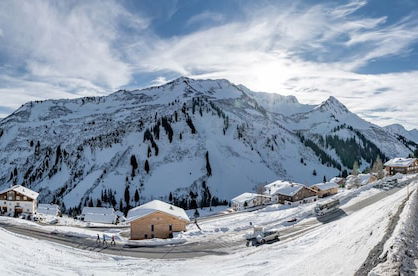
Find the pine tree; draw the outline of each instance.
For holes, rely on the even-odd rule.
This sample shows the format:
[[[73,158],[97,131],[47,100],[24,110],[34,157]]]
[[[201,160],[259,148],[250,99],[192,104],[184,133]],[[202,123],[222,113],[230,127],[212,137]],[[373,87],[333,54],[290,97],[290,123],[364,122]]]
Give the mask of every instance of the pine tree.
[[[131,176],[134,177],[135,177],[135,171],[138,167],[138,165],[135,155],[132,155],[130,161],[132,168]]]
[[[194,213],[194,217],[197,218],[200,216],[200,215],[197,209],[196,209]]]
[[[212,171],[209,159],[209,155],[208,150],[205,155],[206,163],[207,176],[211,176],[212,175]]]
[[[125,188],[124,197],[126,204],[126,206],[129,206],[130,201],[130,197],[129,186],[126,186]]]
[[[136,204],[139,200],[140,199],[138,190],[136,188],[134,196],[135,203],[136,201]]]
[[[323,182],[326,183],[327,181],[326,176],[323,177]]]
[[[169,202],[172,202],[173,200],[173,196],[171,192],[169,194]]]
[[[317,175],[317,174],[316,170],[314,169],[312,173],[314,177],[315,176]]]
[[[146,172],[148,174],[150,170],[149,164],[148,160],[146,160],[144,165],[144,169]]]

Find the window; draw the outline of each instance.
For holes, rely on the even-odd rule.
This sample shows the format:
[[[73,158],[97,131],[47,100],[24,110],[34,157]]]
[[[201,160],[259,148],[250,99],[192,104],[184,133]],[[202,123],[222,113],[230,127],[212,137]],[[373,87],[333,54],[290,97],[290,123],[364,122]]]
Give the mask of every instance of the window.
[[[11,201],[12,199],[11,195],[10,197],[9,195],[8,200]]]
[[[169,228],[170,233],[172,230],[172,225],[170,223]]]
[[[16,200],[20,200],[20,196],[16,196]]]
[[[151,230],[153,233],[154,229],[154,225],[151,225]]]
[[[27,200],[27,197],[25,196],[22,198],[25,200]]]
[[[144,238],[147,239],[148,237],[147,233],[146,235],[145,233]]]

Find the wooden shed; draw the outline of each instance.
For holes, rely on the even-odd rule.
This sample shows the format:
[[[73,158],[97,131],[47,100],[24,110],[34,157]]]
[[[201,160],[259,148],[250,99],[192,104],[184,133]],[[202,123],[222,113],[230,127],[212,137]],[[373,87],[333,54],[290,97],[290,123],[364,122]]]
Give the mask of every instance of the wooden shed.
[[[164,239],[173,237],[173,233],[176,232],[186,231],[186,227],[190,222],[189,218],[183,209],[167,203],[158,200],[154,200],[150,202],[129,210],[127,220],[130,224],[130,239],[135,240],[158,238]]]

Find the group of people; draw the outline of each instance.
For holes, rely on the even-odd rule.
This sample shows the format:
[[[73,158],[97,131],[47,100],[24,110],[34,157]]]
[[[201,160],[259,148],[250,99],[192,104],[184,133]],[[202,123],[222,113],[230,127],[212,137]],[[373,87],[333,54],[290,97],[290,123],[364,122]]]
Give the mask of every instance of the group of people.
[[[103,246],[108,245],[105,234],[103,234],[103,239],[101,243],[100,235],[98,233],[97,236],[96,243],[101,244],[102,242]],[[117,245],[116,244],[115,240],[115,236],[113,235],[112,234],[111,239],[110,245],[113,246]]]

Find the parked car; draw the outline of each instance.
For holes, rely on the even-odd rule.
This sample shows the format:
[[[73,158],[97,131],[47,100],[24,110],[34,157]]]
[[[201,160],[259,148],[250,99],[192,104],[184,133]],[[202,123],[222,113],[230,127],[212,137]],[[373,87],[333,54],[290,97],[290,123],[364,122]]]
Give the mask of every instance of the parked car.
[[[253,229],[253,233],[247,234],[246,237],[247,243],[246,241],[246,246],[251,246],[249,245],[256,246],[261,245],[267,243],[278,241],[280,240],[279,238],[280,236],[279,231],[275,230],[276,229],[266,230],[262,227],[256,227],[256,225]]]

